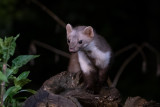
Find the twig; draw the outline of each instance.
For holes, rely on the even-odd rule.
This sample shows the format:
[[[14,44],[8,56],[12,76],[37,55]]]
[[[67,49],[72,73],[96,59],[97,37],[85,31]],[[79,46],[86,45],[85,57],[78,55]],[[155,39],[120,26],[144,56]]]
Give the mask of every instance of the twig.
[[[0,100],[1,104],[0,102],[0,107],[3,107],[4,103],[3,98],[5,90],[5,81],[2,81],[1,86],[1,93]],[[7,64],[4,63],[2,67],[2,71],[5,76],[6,74]]]
[[[132,44],[128,46],[122,49],[121,49],[115,53],[115,56],[117,56],[125,52],[126,51],[127,51],[132,48],[135,47],[137,47],[136,44]]]
[[[115,76],[114,80],[112,84],[112,87],[116,87],[118,81],[121,75],[124,70],[124,69],[129,63],[138,53],[138,51],[135,52],[124,62],[116,75],[116,78]]]
[[[141,54],[143,57],[145,61],[146,59],[142,50],[142,49],[144,46],[144,44],[142,44],[139,48],[138,45],[133,44],[125,48],[120,51],[119,51],[117,55],[133,47],[136,47],[137,50],[127,59],[125,61],[122,65],[115,77],[111,86],[112,87],[116,87],[116,86],[121,75],[125,68],[134,57],[139,53],[141,53]]]
[[[128,50],[135,47],[138,51],[139,49],[139,53],[141,54],[143,60],[142,65],[142,71],[145,72],[146,70],[147,62],[146,57],[143,51],[141,51],[143,50],[138,48],[140,47],[136,44],[132,44],[122,49],[115,53],[115,56],[117,56],[125,52],[125,51],[129,51]],[[143,43],[142,45],[144,45]]]
[[[144,43],[144,46],[151,50],[154,54],[155,52],[155,54],[157,58],[156,57],[157,61],[157,76],[160,76],[160,58],[159,53],[154,47],[147,43]]]
[[[144,43],[140,46],[139,46],[135,44],[133,44],[129,46],[122,49],[115,54],[115,56],[117,56],[122,53],[134,47],[136,47],[137,51],[135,52],[127,59],[125,61],[122,65],[115,77],[113,81],[112,87],[116,87],[118,81],[120,77],[120,76],[122,73],[124,69],[135,56],[139,53],[142,55],[143,61],[143,69],[146,69],[146,58],[144,52],[141,50],[145,47],[146,47],[152,51],[153,52],[154,52],[157,58],[156,57],[157,61],[157,76],[159,76],[160,74],[160,59],[159,52],[153,47],[149,44],[148,43]]]
[[[43,4],[36,0],[31,0],[34,4],[38,5],[41,9],[47,13],[49,14],[47,15],[49,15],[63,27],[65,28],[66,24],[55,14],[45,6]]]
[[[63,51],[59,50],[49,45],[41,42],[43,42],[37,41],[35,40],[31,42],[31,49],[33,49],[33,46],[37,45],[37,46],[43,47],[43,48],[47,49],[55,53],[61,55],[61,56],[67,57],[67,58],[70,58],[70,54],[67,53]],[[35,49],[35,48],[34,48]],[[35,50],[34,51],[35,51]]]
[[[117,56],[125,52],[125,51],[129,51],[128,50],[135,47],[138,51],[139,50],[140,53],[142,57],[144,62],[146,62],[146,58],[144,53],[141,48],[140,50],[139,47],[137,44],[132,44],[128,46],[122,49],[121,49],[115,53],[115,56]],[[144,45],[143,43],[142,45]]]

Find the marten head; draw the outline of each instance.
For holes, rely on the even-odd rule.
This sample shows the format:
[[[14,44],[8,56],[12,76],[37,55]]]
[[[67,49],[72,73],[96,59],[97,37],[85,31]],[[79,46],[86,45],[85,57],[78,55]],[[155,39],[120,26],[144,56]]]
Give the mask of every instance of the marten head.
[[[93,28],[90,26],[78,26],[73,28],[70,24],[67,24],[66,26],[67,38],[67,42],[69,47],[69,51],[72,52],[79,52],[77,51],[82,50],[93,40],[94,34]]]

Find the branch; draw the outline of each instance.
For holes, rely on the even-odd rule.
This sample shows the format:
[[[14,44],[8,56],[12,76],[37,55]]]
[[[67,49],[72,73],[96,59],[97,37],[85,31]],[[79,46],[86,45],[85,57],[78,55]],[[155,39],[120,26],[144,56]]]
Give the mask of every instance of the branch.
[[[112,87],[116,87],[116,86],[121,75],[124,70],[131,60],[139,53],[141,53],[142,56],[144,60],[145,63],[146,61],[146,59],[144,54],[142,50],[142,49],[144,46],[144,44],[143,44],[139,47],[138,45],[134,44],[133,44],[129,46],[124,48],[119,51],[118,51],[116,55],[118,55],[125,51],[129,50],[131,48],[136,47],[137,50],[127,59],[125,61],[122,65],[115,77],[111,86]]]
[[[30,49],[29,53],[33,53],[34,51],[34,55],[36,53],[36,49],[35,45],[42,47],[51,51],[55,53],[65,57],[70,58],[70,54],[67,53],[63,51],[57,49],[51,46],[46,44],[39,41],[34,40],[34,41],[31,42]]]
[[[138,53],[138,51],[137,51],[133,53],[122,65],[115,78],[112,84],[112,87],[116,87],[116,86],[121,75],[124,70],[124,69],[129,63]]]
[[[99,89],[99,93],[95,94],[87,93],[89,92],[84,89],[85,83],[85,82],[81,77],[81,73],[73,73],[66,71],[65,71],[56,75],[45,81],[41,87],[37,92],[36,94],[31,96],[24,102],[24,106],[22,107],[36,107],[42,107],[42,103],[44,107],[118,107],[120,106],[121,98],[120,94],[118,90],[114,88],[108,88],[102,87],[101,92]]]
[[[137,47],[137,45],[136,44],[132,44],[128,46],[123,48],[124,49],[121,49],[115,53],[115,56],[117,56],[125,52],[126,51],[127,51],[132,48]]]
[[[147,63],[146,57],[143,51],[141,51],[143,50],[138,48],[140,47],[136,44],[132,44],[128,46],[122,49],[121,49],[115,53],[115,56],[117,56],[125,52],[125,51],[129,51],[128,50],[135,47],[138,51],[139,49],[139,53],[141,54],[143,60],[142,65],[142,71],[145,72],[146,71],[146,67]],[[142,45],[144,45],[143,43]]]
[[[160,59],[159,52],[153,47],[149,44],[148,43],[144,43],[140,46],[139,46],[135,44],[133,44],[120,50],[121,51],[116,52],[115,56],[117,56],[122,53],[134,47],[136,47],[137,51],[132,54],[129,58],[124,61],[126,62],[124,62],[116,75],[116,76],[113,81],[113,84],[110,86],[115,87],[116,87],[118,81],[120,77],[120,76],[124,70],[125,68],[134,57],[139,53],[140,53],[143,59],[142,67],[143,69],[141,70],[145,71],[146,69],[146,61],[147,63],[146,58],[144,52],[141,50],[145,47],[144,46],[151,50],[154,54],[155,52],[155,54],[157,58],[157,76],[159,76],[160,74]]]
[[[151,50],[154,54],[155,52],[155,54],[157,58],[156,57],[157,61],[157,76],[160,76],[160,57],[159,53],[154,47],[147,43],[144,43],[144,46]]]
[[[65,28],[66,24],[54,13],[41,3],[39,1],[35,0],[31,0],[32,2],[38,6],[50,16],[56,21],[58,22],[56,23],[58,23],[63,27]]]

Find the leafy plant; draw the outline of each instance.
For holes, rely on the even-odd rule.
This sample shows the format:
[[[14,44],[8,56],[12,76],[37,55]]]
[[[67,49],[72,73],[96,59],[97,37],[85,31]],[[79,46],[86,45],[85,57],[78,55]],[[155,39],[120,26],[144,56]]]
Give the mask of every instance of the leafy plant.
[[[15,37],[5,37],[4,39],[0,38],[0,107],[15,107],[19,106],[17,104],[20,98],[24,98],[26,97],[16,98],[15,95],[21,92],[29,92],[34,94],[35,92],[34,90],[28,89],[22,89],[23,86],[31,81],[27,78],[30,72],[29,71],[25,71],[20,74],[17,76],[16,76],[19,70],[19,68],[26,64],[31,60],[39,56],[37,55],[21,55],[12,60],[12,64],[10,65],[9,66],[8,61],[13,54],[14,54],[16,45],[16,39],[20,36],[18,35]]]

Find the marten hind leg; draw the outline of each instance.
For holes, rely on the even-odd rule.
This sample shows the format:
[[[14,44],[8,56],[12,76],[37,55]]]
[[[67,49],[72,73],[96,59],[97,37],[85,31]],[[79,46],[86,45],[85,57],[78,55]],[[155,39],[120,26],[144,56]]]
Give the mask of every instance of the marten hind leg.
[[[86,86],[85,88],[89,90],[93,90],[93,92],[95,88],[97,83],[98,78],[97,77],[97,72],[95,71],[90,71],[90,72],[86,74],[87,73],[83,73],[83,75]]]

